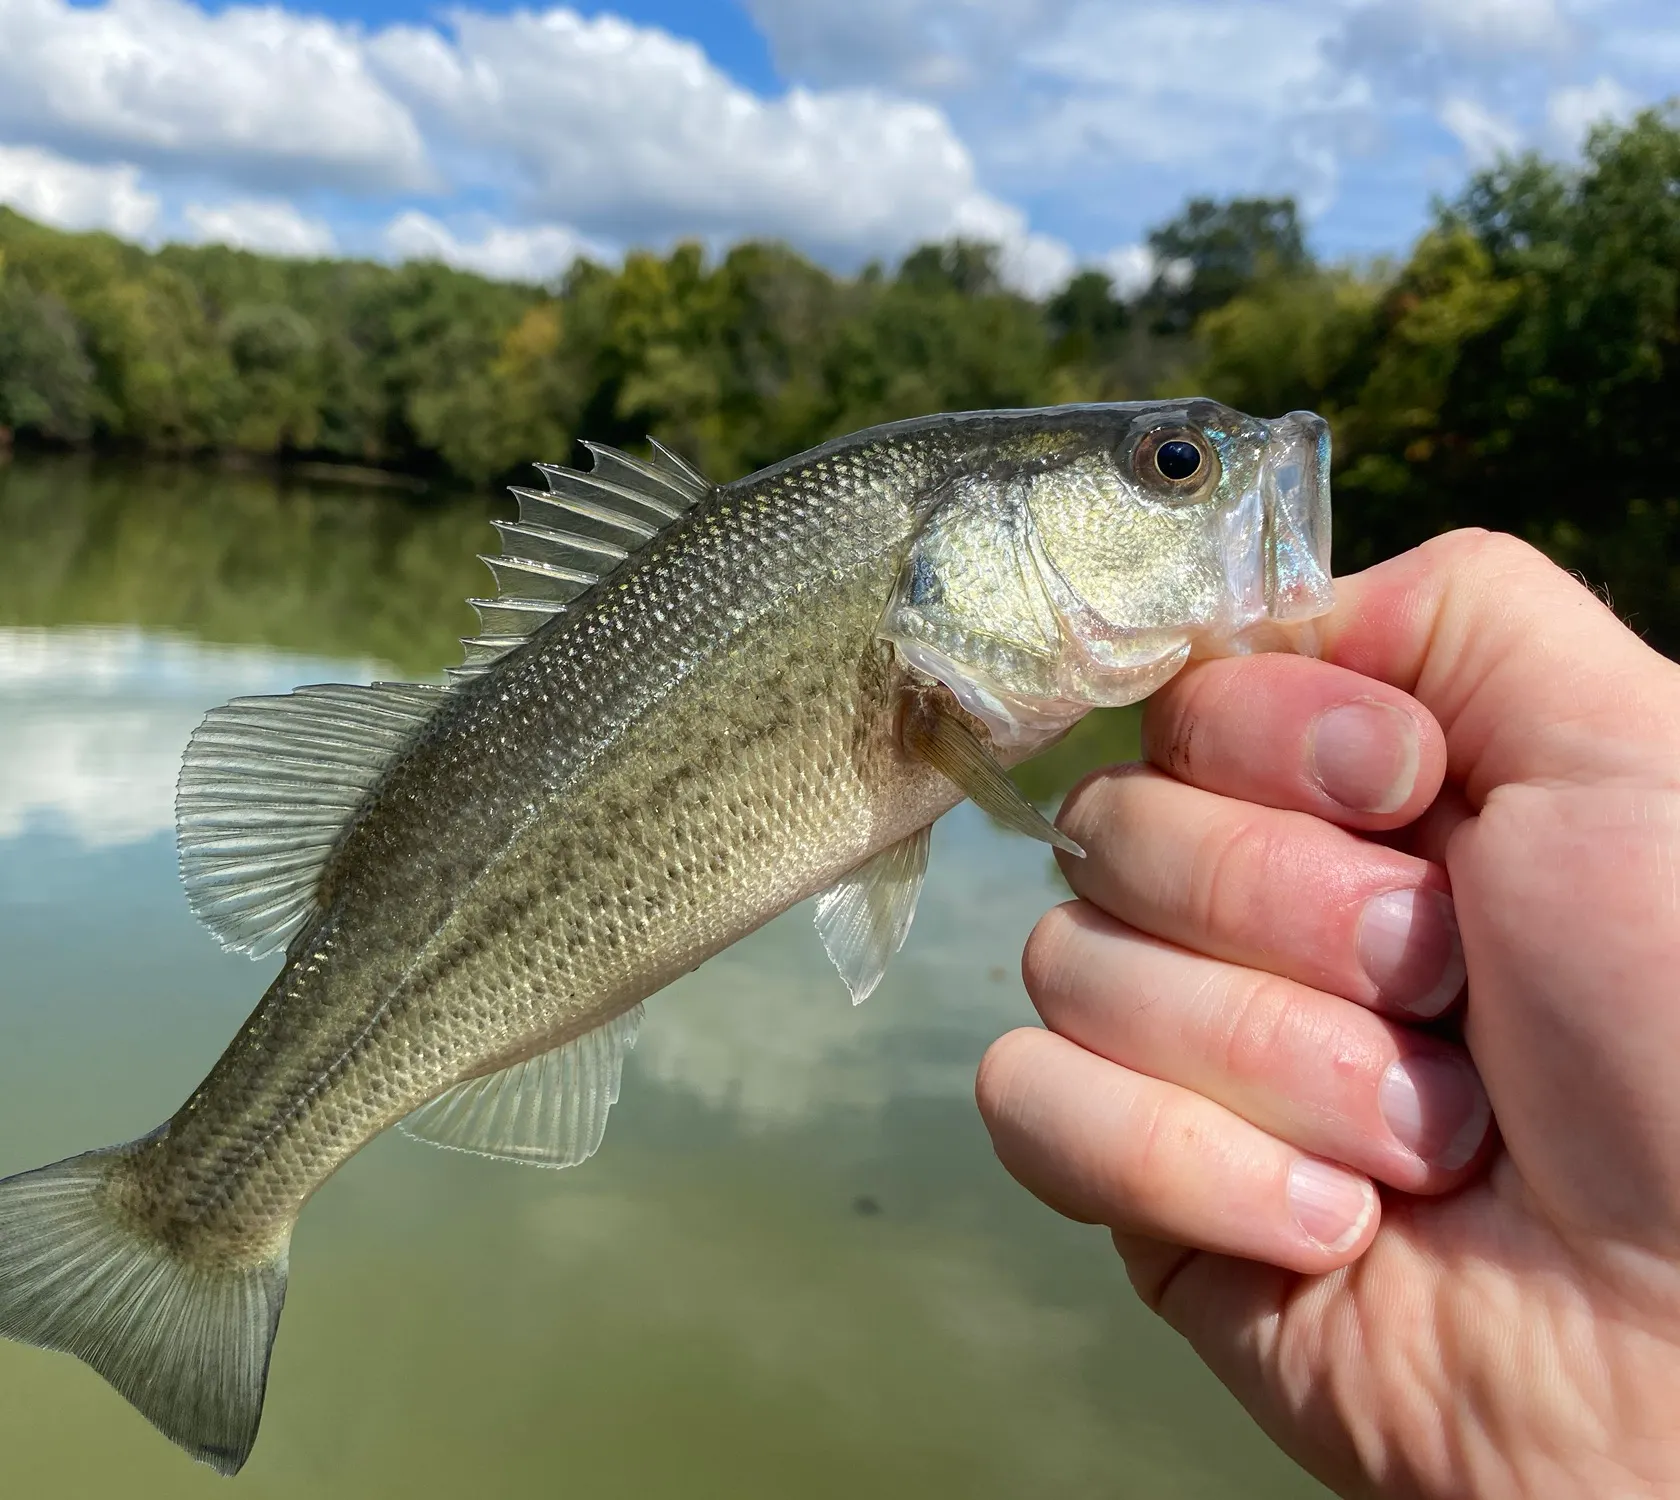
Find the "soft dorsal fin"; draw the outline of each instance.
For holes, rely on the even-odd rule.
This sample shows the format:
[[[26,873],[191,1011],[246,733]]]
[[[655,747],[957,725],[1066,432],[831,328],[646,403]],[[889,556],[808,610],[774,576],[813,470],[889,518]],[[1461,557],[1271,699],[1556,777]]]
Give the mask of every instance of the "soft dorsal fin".
[[[870,858],[817,897],[814,918],[819,936],[848,989],[854,1005],[862,1003],[878,985],[892,957],[901,949],[911,926],[927,866],[931,827],[924,827]]]
[[[548,483],[547,493],[516,487],[512,491],[520,506],[517,522],[494,522],[503,540],[500,555],[483,557],[495,577],[498,597],[469,600],[480,616],[480,634],[462,641],[467,655],[462,666],[449,671],[452,681],[474,677],[565,608],[570,601],[614,571],[630,555],[709,493],[713,487],[692,467],[658,443],[652,443],[653,459],[647,462],[603,445],[585,443],[594,463],[588,472],[552,465],[536,465]]]
[[[601,1143],[611,1106],[618,1101],[625,1052],[633,1046],[644,1011],[641,1004],[560,1047],[500,1071],[456,1085],[409,1116],[399,1127],[413,1137],[441,1147],[527,1164],[561,1168],[579,1164],[593,1155]]]
[[[240,698],[210,712],[191,736],[175,795],[180,869],[190,907],[226,947],[258,958],[284,947],[312,909],[321,870],[346,824],[386,767],[413,739],[446,694],[443,688],[421,684],[378,683],[371,686],[333,684],[303,687],[288,695]]]

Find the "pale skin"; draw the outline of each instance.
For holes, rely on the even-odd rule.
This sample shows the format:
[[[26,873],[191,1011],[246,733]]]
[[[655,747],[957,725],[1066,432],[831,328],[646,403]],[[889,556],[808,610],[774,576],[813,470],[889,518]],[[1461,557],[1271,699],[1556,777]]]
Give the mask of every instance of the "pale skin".
[[[1059,822],[1090,854],[1061,862],[1078,899],[1046,915],[1028,943],[1023,973],[1046,1028],[1015,1031],[991,1047],[977,1080],[980,1105],[1003,1163],[1061,1213],[1109,1228],[1138,1294],[1183,1336],[1285,1451],[1342,1496],[1642,1496],[1680,1494],[1680,668],[1648,649],[1584,588],[1521,542],[1458,532],[1338,584],[1338,606],[1321,628],[1321,660],[1272,655],[1194,664],[1148,704],[1145,765],[1103,771],[1074,790]]]

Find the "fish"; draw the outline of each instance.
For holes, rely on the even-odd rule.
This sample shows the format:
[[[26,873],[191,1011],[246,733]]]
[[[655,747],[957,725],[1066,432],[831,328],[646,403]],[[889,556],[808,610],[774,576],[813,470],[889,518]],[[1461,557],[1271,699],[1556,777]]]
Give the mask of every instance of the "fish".
[[[213,709],[188,741],[177,790],[177,847],[188,904],[226,947],[282,964],[252,1013],[186,1103],[150,1134],[0,1181],[0,1334],[81,1357],[173,1442],[226,1475],[242,1468],[257,1436],[297,1216],[336,1168],[391,1126],[443,1147],[552,1168],[581,1164],[599,1147],[648,996],[808,897],[820,938],[855,1004],[871,994],[911,926],[935,820],[966,797],[1025,835],[1083,853],[1016,790],[1007,772],[1097,707],[1139,701],[1196,656],[1293,647],[1331,602],[1328,427],[1311,412],[1261,420],[1204,399],[935,415],[873,427],[721,485],[656,441],[643,457],[589,443],[590,468],[537,465],[546,487],[517,489],[475,635],[444,682],[312,685]]]

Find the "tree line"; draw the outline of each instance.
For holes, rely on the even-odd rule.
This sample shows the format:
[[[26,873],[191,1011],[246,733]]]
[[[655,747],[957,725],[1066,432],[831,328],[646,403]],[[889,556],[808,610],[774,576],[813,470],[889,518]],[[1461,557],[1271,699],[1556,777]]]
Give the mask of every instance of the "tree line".
[[[1288,199],[1198,200],[1149,236],[1158,274],[1130,296],[1090,269],[1040,303],[1006,289],[991,247],[961,242],[921,247],[896,266],[838,278],[779,244],[746,243],[712,259],[697,245],[630,254],[616,270],[583,261],[550,287],[498,283],[440,265],[277,259],[217,246],[139,248],[106,235],[58,233],[0,208],[0,442],[120,447],[171,455],[221,451],[378,467],[448,484],[481,486],[516,475],[533,459],[566,459],[579,436],[629,446],[655,435],[723,480],[870,423],[932,411],[1203,393],[1264,416],[1309,406],[1335,427],[1338,567],[1355,568],[1456,524],[1484,524],[1522,533],[1598,584],[1655,645],[1680,652],[1680,364],[1680,116],[1672,107],[1595,131],[1576,163],[1517,156],[1473,177],[1401,260],[1328,265],[1313,257]]]

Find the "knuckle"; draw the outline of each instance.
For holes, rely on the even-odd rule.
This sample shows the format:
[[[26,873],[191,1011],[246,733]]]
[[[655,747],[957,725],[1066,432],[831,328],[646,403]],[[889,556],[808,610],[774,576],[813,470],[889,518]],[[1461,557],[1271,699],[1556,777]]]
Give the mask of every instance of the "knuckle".
[[[1228,976],[1207,983],[1220,985],[1223,991],[1217,1001],[1222,1008],[1223,1024],[1216,1029],[1216,1062],[1225,1077],[1240,1086],[1263,1084],[1285,1072],[1293,1035],[1291,1024],[1292,1011],[1285,983],[1269,975],[1254,973],[1235,981]]]
[[[1515,574],[1543,574],[1554,577],[1564,576],[1557,564],[1531,544],[1511,534],[1480,528],[1462,528],[1431,539],[1422,546],[1421,551],[1442,554],[1447,566],[1500,576]]]
[[[1251,813],[1235,812],[1216,821],[1199,842],[1189,866],[1189,880],[1185,898],[1189,917],[1201,932],[1238,940],[1253,926],[1260,892],[1286,887],[1291,879],[1291,842],[1277,812],[1258,809]]]
[[[1185,1101],[1160,1093],[1137,1104],[1135,1116],[1129,1123],[1130,1148],[1120,1164],[1120,1179],[1116,1195],[1127,1210],[1120,1216],[1125,1222],[1152,1229],[1172,1228],[1182,1202],[1188,1164],[1194,1164],[1203,1152],[1205,1142],[1193,1111],[1185,1107]]]

